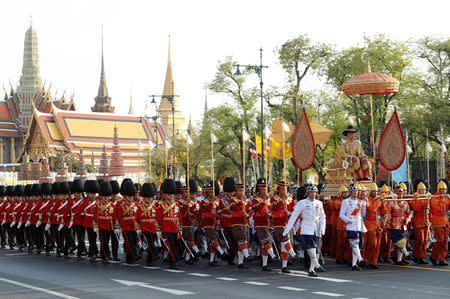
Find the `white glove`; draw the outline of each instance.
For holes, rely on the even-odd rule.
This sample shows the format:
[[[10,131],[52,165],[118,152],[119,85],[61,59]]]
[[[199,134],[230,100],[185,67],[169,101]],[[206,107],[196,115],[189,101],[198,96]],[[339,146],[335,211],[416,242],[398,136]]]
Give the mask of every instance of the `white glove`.
[[[98,228],[96,228],[98,227],[94,228],[94,232],[97,233],[98,233]]]
[[[282,234],[284,236],[286,236],[288,233],[284,231]]]
[[[321,231],[321,235],[324,236],[325,234],[325,229]]]
[[[28,220],[25,225],[25,227],[29,227],[30,225],[30,221]]]
[[[70,229],[73,225],[73,221],[70,221],[69,227]]]
[[[3,220],[1,224],[2,225],[4,225],[6,222],[6,220]]]
[[[64,224],[60,224],[58,228],[58,232],[59,231],[64,227]]]
[[[141,231],[142,230],[138,230],[136,231],[137,235],[140,235]]]
[[[19,222],[17,228],[18,229],[20,229],[21,225],[22,227],[22,222]]]
[[[50,228],[50,224],[46,224],[45,229],[45,231],[48,231]]]
[[[120,229],[116,228],[118,229],[114,229],[115,234],[117,234],[117,237],[119,235],[120,231]]]
[[[13,221],[10,226],[11,227],[13,227],[16,223],[17,222]]]
[[[37,228],[41,225],[41,221],[39,219],[36,224],[36,228]]]

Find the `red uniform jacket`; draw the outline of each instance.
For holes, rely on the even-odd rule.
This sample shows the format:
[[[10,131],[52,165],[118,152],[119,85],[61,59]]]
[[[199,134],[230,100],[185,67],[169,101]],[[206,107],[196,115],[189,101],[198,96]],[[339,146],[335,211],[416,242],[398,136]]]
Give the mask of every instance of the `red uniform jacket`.
[[[33,203],[33,206],[30,212],[31,214],[30,221],[30,225],[36,225],[40,217],[40,216],[38,213],[38,212],[41,207],[43,203],[43,201],[42,200],[38,200]]]
[[[84,225],[84,215],[83,208],[84,210],[83,204],[88,202],[89,201],[82,198],[80,199],[74,199],[74,203],[71,208],[71,212],[73,224],[76,225]]]
[[[140,225],[141,231],[144,232],[149,232],[153,234],[156,233],[156,221],[157,204],[155,201],[150,204],[141,203],[138,208],[138,210],[136,214],[136,220]]]
[[[61,201],[57,200],[52,200],[54,203],[52,207],[49,211],[50,215],[50,223],[53,225],[57,225],[59,224],[58,209],[61,204]]]
[[[95,198],[94,200],[85,199],[83,202],[82,211],[84,218],[83,226],[86,228],[93,228],[94,226],[94,211],[96,203],[96,202]]]
[[[114,216],[114,206],[113,204],[109,202],[100,201],[95,205],[94,206],[94,214],[95,220],[97,223],[99,229],[102,229],[110,231],[113,230]]]
[[[219,205],[217,209],[221,212],[220,219],[223,228],[228,228],[232,227],[233,224],[232,213],[230,209],[230,205],[235,202],[234,198],[224,198],[219,200]]]
[[[210,201],[210,200],[205,198],[201,203],[199,213],[201,221],[201,226],[204,227],[210,227],[214,228],[217,222],[216,215],[216,209],[218,205],[218,203]]]
[[[117,214],[118,220],[121,225],[123,231],[135,231],[136,229],[135,225],[136,217],[136,213],[138,209],[138,205],[131,201],[130,203],[123,201],[118,207],[118,212]]]
[[[39,220],[43,223],[47,223],[48,219],[48,211],[51,209],[52,205],[52,204],[51,200],[47,200],[49,201],[44,201],[40,208],[39,209],[38,214],[39,212]]]
[[[13,210],[14,216],[13,220],[17,222],[19,222],[22,214],[22,212],[26,204],[26,202],[24,201],[20,201],[22,202],[17,203]]]
[[[11,223],[13,221],[14,215],[14,211],[13,213],[14,207],[15,207],[17,203],[13,201],[12,201],[8,203],[10,204],[10,205],[6,207],[5,211],[6,213],[6,221],[7,223]]]
[[[192,227],[193,224],[196,220],[196,212],[197,214],[200,208],[200,204],[194,201],[187,201],[181,200],[179,203],[180,210],[181,224],[182,227]]]
[[[161,227],[161,232],[166,233],[175,233],[179,232],[179,226],[181,221],[180,216],[180,211],[178,203],[175,202],[171,203],[162,202],[158,207],[156,214],[156,218]]]
[[[293,207],[295,207],[295,202],[289,197],[285,200],[284,200],[278,196],[276,196],[271,198],[271,206],[273,225],[275,227],[285,227],[289,219],[289,217],[293,210]]]
[[[270,227],[270,216],[269,218],[271,211],[270,200],[266,200],[266,201],[259,197],[254,197],[252,207],[254,211],[254,227]]]
[[[234,201],[235,202],[230,205],[230,209],[232,214],[232,225],[240,225],[244,226],[247,225],[247,221],[249,206],[246,202],[243,202],[239,200],[235,199]]]

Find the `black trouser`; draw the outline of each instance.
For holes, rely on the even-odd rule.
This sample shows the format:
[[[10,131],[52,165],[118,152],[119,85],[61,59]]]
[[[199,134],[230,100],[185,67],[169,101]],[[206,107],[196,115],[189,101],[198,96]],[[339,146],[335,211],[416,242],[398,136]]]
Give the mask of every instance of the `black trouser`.
[[[19,247],[23,247],[26,246],[25,233],[24,229],[24,225],[22,224],[20,228],[16,229],[16,236],[17,242]]]
[[[144,231],[144,233],[143,233],[147,243],[147,258],[146,260],[147,264],[151,263],[155,261],[157,252],[154,244],[157,236],[153,233],[151,233],[148,231]]]
[[[42,223],[40,227],[42,228],[43,234],[44,236],[45,234],[45,250],[47,253],[50,252],[52,246],[54,241],[53,240],[52,236],[50,232],[50,228],[47,232],[45,229],[46,223]]]
[[[110,234],[112,249],[112,254],[113,258],[118,258],[119,239],[119,235],[114,232],[116,231],[112,230],[111,229]]]
[[[27,227],[26,228],[24,224],[24,236],[26,239],[27,244],[28,242],[28,247],[29,249],[33,248],[34,244],[34,242],[32,236],[31,225]]]
[[[178,242],[177,233],[172,233],[164,232],[163,235],[167,240],[169,244],[168,243],[169,249],[169,256],[168,256],[170,264],[173,264],[178,263],[179,259],[178,246]]]
[[[82,253],[86,251],[85,240],[85,229],[83,225],[77,224],[75,225],[73,225],[73,229],[75,232],[77,240],[77,256],[81,257]]]
[[[63,243],[60,234],[59,235],[58,229],[59,225],[57,224],[51,224],[50,231],[51,229],[51,233],[53,240],[55,240],[57,248],[57,253],[62,251],[63,249]]]
[[[32,236],[33,243],[34,243],[36,247],[36,251],[41,251],[43,247],[43,237],[41,233],[40,227],[36,227],[36,225],[30,225],[30,228]]]
[[[6,235],[4,225],[0,225],[0,232],[1,244],[2,246],[6,245]]]
[[[137,238],[137,233],[134,231],[122,231],[123,236],[124,240],[124,245],[126,253],[126,260],[127,262],[131,262],[137,258],[137,252],[136,248]]]
[[[228,251],[228,255],[227,260],[228,258],[228,263],[232,263],[234,261],[235,257],[237,254],[238,248],[237,243],[233,235],[231,226],[224,229],[224,234],[227,239],[226,241],[227,241],[229,246]]]
[[[100,242],[101,246],[100,255],[102,259],[106,259],[110,254],[109,244],[109,240],[111,236],[111,231],[104,229],[99,229],[99,234]]]
[[[5,223],[8,236],[8,242],[10,247],[12,247],[14,242],[15,231],[15,227],[11,227],[11,223],[9,222],[7,222]]]
[[[93,228],[86,228],[89,244],[89,248],[88,255],[89,257],[93,257],[93,256],[98,254],[97,239],[97,235]]]

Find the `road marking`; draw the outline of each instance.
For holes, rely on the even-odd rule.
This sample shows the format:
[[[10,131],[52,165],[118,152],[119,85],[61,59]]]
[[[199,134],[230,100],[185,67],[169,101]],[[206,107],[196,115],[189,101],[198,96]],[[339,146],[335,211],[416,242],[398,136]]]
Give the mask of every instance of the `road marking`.
[[[216,277],[217,279],[225,281],[233,281],[238,280],[237,278],[225,277]]]
[[[340,283],[345,282],[354,282],[351,280],[339,279],[335,278],[325,277],[310,277],[307,275],[291,273],[284,274],[284,273],[282,274],[286,275],[300,277],[309,278],[314,279],[327,281]]]
[[[198,273],[187,273],[188,275],[200,277],[207,277],[211,276],[210,274]]]
[[[163,271],[174,273],[182,273],[186,271],[183,270],[169,269],[163,269]]]
[[[450,272],[450,270],[448,269],[434,268],[430,268],[415,266],[403,265],[385,264],[380,264],[378,265],[387,266],[395,267],[408,268],[419,269],[428,270],[439,271]]]
[[[151,266],[142,266],[142,267],[147,269],[154,270],[161,269],[161,267]]]
[[[5,256],[17,256],[28,255],[28,253],[14,253],[10,254],[5,254]]]
[[[285,290],[298,291],[304,291],[307,289],[293,287],[287,286],[282,286],[277,288]]]
[[[141,282],[130,281],[124,280],[120,280],[112,279],[112,280],[124,285],[129,286],[138,286],[156,290],[168,293],[175,295],[191,295],[196,294],[192,292],[179,290],[166,288],[148,285],[147,283]]]
[[[371,298],[363,297],[356,297],[354,298],[351,299],[369,299]]]
[[[110,260],[109,262],[113,264],[117,264],[122,262],[120,261],[116,261]]]
[[[7,279],[1,278],[0,277],[0,281],[1,281],[19,286],[26,288],[31,289],[45,293],[55,296],[68,299],[78,299],[80,298],[71,296],[61,293],[35,286],[19,282]]]
[[[122,263],[122,266],[134,267],[138,267],[140,265],[136,264],[132,264]]]
[[[268,283],[253,281],[248,281],[243,283],[254,285],[260,286],[264,286],[269,285]]]
[[[312,292],[313,294],[322,295],[334,297],[340,297],[345,295],[342,294],[333,293],[327,292],[323,292],[319,291],[317,292]]]

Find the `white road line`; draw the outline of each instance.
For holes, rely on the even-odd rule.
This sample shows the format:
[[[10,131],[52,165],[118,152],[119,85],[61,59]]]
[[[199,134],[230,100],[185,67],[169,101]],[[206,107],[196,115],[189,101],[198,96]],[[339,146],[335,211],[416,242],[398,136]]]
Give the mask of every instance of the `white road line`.
[[[5,256],[17,256],[28,255],[28,253],[14,253],[10,254],[5,254]]]
[[[363,297],[356,297],[354,298],[351,299],[369,299],[371,298]]]
[[[207,277],[211,276],[210,274],[198,273],[187,273],[188,275],[200,277]]]
[[[326,292],[319,291],[317,292],[312,292],[313,294],[322,295],[334,297],[341,297],[345,295],[341,294]]]
[[[283,274],[286,275],[298,277],[309,278],[314,279],[327,281],[340,283],[345,282],[354,282],[351,280],[340,279],[325,277],[320,277],[322,276],[316,277],[310,277],[307,275],[297,274],[293,273],[289,273],[287,274]]]
[[[174,273],[182,273],[186,271],[183,270],[169,269],[163,269],[163,271]]]
[[[141,285],[139,286],[147,288],[161,291],[169,293],[175,295],[191,295],[196,293],[185,291],[172,289],[159,287],[153,286],[152,286],[145,284],[146,285]]]
[[[264,286],[269,285],[268,283],[253,281],[248,281],[243,283],[254,285],[260,286]]]
[[[23,283],[7,279],[1,278],[0,277],[0,281],[1,281],[19,286],[26,288],[31,289],[45,293],[55,296],[68,299],[80,299],[77,297],[71,296],[61,293],[46,289],[38,287]]]
[[[161,267],[146,266],[142,266],[142,268],[151,269],[149,270],[154,270],[161,269]]]
[[[225,281],[233,281],[238,280],[237,278],[225,277],[216,277],[217,279]]]
[[[136,267],[140,265],[137,264],[132,264],[122,263],[123,266]]]
[[[117,264],[122,262],[120,261],[116,261],[110,260],[109,262],[112,264]]]
[[[280,286],[282,287],[277,287],[280,289],[294,291],[304,291],[307,289],[293,287],[287,286]]]

